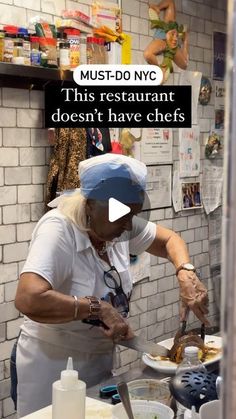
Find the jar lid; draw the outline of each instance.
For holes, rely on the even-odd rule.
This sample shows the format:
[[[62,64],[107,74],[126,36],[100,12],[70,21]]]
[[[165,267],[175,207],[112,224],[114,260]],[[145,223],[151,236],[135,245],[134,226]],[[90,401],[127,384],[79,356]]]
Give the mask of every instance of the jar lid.
[[[39,37],[35,36],[30,36],[30,41],[32,42],[39,43]]]
[[[3,28],[4,31],[8,33],[16,34],[18,32],[18,28],[17,26],[9,25],[5,25]]]
[[[6,32],[5,35],[5,37],[16,38],[17,37],[16,33]]]
[[[64,30],[64,34],[65,33],[68,35],[75,35],[79,36],[81,32],[80,31],[80,30],[72,28],[67,28]]]
[[[70,48],[70,43],[68,42],[61,42],[60,44],[59,42],[59,47],[60,49],[65,48],[71,49]]]
[[[18,30],[18,34],[28,35],[28,29],[27,29],[23,27],[19,27]]]

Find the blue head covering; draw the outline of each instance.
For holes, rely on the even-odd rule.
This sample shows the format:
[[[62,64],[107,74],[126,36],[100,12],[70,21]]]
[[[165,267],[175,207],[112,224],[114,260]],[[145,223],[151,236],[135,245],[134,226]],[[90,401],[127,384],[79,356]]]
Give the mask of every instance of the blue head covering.
[[[140,203],[144,201],[143,193],[145,189],[147,172],[145,164],[135,159],[121,155],[111,154],[108,153],[103,155],[94,157],[80,162],[79,167],[80,189],[82,195],[87,198],[97,200],[106,201],[110,198],[114,198],[125,203]]]

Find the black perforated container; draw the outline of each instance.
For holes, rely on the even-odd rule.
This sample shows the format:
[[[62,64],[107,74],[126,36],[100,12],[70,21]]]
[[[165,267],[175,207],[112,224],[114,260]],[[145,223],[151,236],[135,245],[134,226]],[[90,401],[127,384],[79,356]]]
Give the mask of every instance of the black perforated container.
[[[189,409],[193,406],[195,406],[197,412],[204,403],[217,399],[216,385],[216,381],[217,375],[212,373],[208,373],[193,371],[187,371],[178,374],[172,378],[169,385],[172,396],[180,403],[185,407]]]

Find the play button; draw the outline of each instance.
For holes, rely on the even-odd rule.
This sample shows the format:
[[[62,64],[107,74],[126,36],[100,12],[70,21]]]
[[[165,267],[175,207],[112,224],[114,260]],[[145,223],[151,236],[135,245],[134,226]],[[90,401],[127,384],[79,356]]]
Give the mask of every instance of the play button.
[[[127,214],[131,211],[130,207],[126,205],[114,198],[109,198],[108,217],[109,221],[112,222],[113,222],[121,218]]]

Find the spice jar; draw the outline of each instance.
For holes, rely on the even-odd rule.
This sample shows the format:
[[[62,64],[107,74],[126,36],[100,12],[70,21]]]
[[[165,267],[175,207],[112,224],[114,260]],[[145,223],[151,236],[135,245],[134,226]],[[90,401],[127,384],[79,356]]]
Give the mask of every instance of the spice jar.
[[[60,50],[59,53],[59,66],[61,70],[70,70],[70,43],[68,42],[61,42],[59,45]]]
[[[17,32],[18,28],[15,26],[11,25],[7,25],[3,27],[3,29],[5,32],[4,42],[3,61],[6,62],[11,63],[13,58],[14,44],[15,39],[16,41],[17,36]]]
[[[73,69],[77,67],[80,63],[80,31],[76,29],[68,29],[68,28],[64,30],[64,34],[65,32],[67,36],[67,40],[70,44],[70,69]]]
[[[0,31],[0,59],[1,63],[3,61],[4,49],[4,43],[5,31],[1,30]]]
[[[39,48],[39,37],[35,36],[31,36],[30,38],[31,46],[31,53],[30,57],[31,59],[31,65],[34,66],[40,66],[41,62],[41,54]]]

